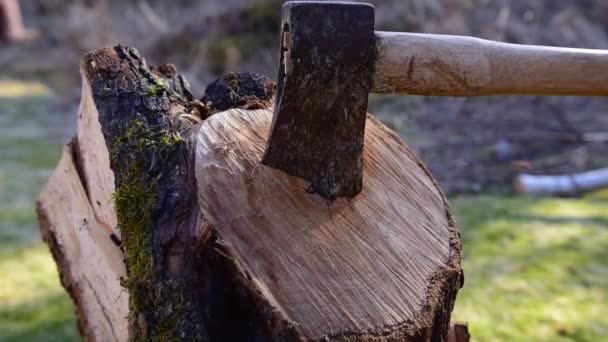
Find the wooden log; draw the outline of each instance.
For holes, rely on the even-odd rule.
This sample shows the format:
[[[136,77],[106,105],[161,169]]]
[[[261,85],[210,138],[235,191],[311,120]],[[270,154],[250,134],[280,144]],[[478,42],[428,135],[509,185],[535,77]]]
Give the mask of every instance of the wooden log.
[[[201,219],[196,201],[189,133],[190,120],[181,120],[181,114],[195,115],[183,92],[176,91],[167,73],[152,73],[135,49],[119,46],[96,51],[85,56],[81,67],[83,75],[91,85],[92,97],[99,114],[99,120],[110,158],[110,165],[114,173],[116,189],[112,195],[125,254],[127,274],[120,283],[129,292],[129,336],[130,340],[169,339],[200,340],[206,336],[202,313],[196,309],[196,289],[185,285],[193,282],[196,274],[193,255],[196,242],[196,228]]]
[[[306,191],[307,181],[261,164],[272,120],[270,105],[273,89],[265,78],[255,77],[259,82],[242,88],[235,106],[255,109],[230,109],[213,115],[212,102],[196,101],[175,85],[176,73],[151,71],[135,49],[119,46],[99,50],[85,56],[82,64],[83,92],[77,141],[66,148],[63,159],[43,191],[38,204],[41,229],[57,261],[64,285],[76,303],[79,325],[86,340],[114,340],[289,341],[312,340],[360,341],[447,341],[451,310],[458,290],[463,284],[459,235],[445,196],[425,167],[395,134],[371,116],[367,118],[363,159],[363,191],[354,198],[329,201]],[[253,80],[246,75],[233,76],[228,84]],[[120,249],[113,241],[112,234],[121,238]]]
[[[122,253],[117,245],[113,243],[107,231],[97,222],[95,210],[79,176],[79,164],[74,156],[77,152],[76,141],[65,146],[60,162],[40,196],[37,209],[43,238],[48,244],[60,270],[61,281],[75,303],[78,326],[81,335],[87,340],[121,341],[127,339],[127,324],[124,318],[128,313],[128,295],[121,287],[118,279],[126,274]]]
[[[564,175],[539,175],[521,174],[517,176],[514,182],[514,188],[517,193],[540,196],[577,196],[581,194],[608,186],[608,168],[600,169],[579,173]]]
[[[459,239],[447,202],[426,169],[397,136],[372,117],[368,117],[363,156],[363,192],[351,199],[342,198],[332,202],[307,192],[308,182],[260,163],[272,121],[272,112],[268,110],[253,111],[231,110],[214,116],[204,122],[198,135],[196,172],[199,190],[199,204],[206,218],[215,230],[214,235],[221,236],[224,249],[239,263],[239,267],[252,281],[248,284],[261,300],[271,307],[275,318],[283,322],[280,329],[296,326],[297,332],[286,330],[283,334],[319,340],[328,339],[349,340],[445,340],[453,301],[462,281],[459,260]]]
[[[111,201],[111,197],[114,190],[114,175],[110,167],[109,155],[98,119],[98,113],[93,97],[89,80],[83,73],[81,101],[77,116],[77,134],[70,144],[66,145],[60,163],[41,192],[37,205],[37,209],[42,236],[49,246],[59,268],[62,283],[71,296],[75,304],[79,331],[86,340],[115,341],[125,341],[128,335],[127,322],[124,318],[129,314],[128,294],[120,285],[119,279],[126,275],[123,253],[112,237],[120,233],[115,230],[117,220]]]

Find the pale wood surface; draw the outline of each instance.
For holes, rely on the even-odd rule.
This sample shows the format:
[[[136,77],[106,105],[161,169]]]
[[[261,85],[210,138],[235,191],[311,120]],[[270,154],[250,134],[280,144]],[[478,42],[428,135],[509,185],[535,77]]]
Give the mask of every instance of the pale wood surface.
[[[59,266],[59,270],[62,281],[76,304],[78,320],[86,340],[107,341],[123,341],[127,339],[128,294],[120,285],[120,278],[126,275],[123,252],[109,237],[112,232],[118,233],[116,229],[116,217],[111,200],[111,195],[114,190],[114,178],[109,162],[109,156],[98,119],[98,113],[92,98],[89,81],[82,75],[82,96],[77,118],[77,135],[73,142],[64,148],[62,159],[39,196],[38,207],[42,233],[48,243]]]
[[[376,32],[379,42],[379,56],[375,66],[372,91],[383,93],[404,93],[422,95],[469,96],[511,94],[532,95],[585,95],[608,96],[608,51],[509,44],[469,37],[441,35],[387,32]]]
[[[110,167],[109,153],[101,129],[98,111],[91,96],[91,87],[87,78],[81,77],[82,85],[81,100],[78,112],[77,127],[77,136],[81,142],[77,145],[78,151],[79,165],[82,165],[82,175],[90,202],[93,206],[99,220],[105,224],[104,229],[110,229],[118,234],[116,215],[111,202],[111,196],[114,190],[114,174]]]
[[[108,233],[95,221],[95,214],[80,179],[74,159],[72,145],[68,145],[64,148],[61,160],[41,193],[38,203],[38,210],[42,233],[59,265],[62,282],[76,303],[78,320],[86,340],[103,341],[126,341],[127,335],[128,295],[120,285],[119,278],[126,274],[122,252],[110,239]]]
[[[237,258],[268,302],[296,325],[308,337],[313,339],[351,333],[390,334],[398,326],[408,324],[409,333],[431,327],[435,319],[435,303],[452,294],[441,287],[448,274],[460,273],[460,244],[457,231],[444,196],[420,162],[406,147],[400,139],[375,119],[368,117],[365,133],[363,191],[351,200],[339,199],[332,203],[305,191],[309,183],[260,163],[272,121],[272,110],[230,110],[213,116],[202,123],[196,149],[196,176],[198,184],[198,201],[205,217]],[[449,319],[450,304],[440,310],[447,310]]]

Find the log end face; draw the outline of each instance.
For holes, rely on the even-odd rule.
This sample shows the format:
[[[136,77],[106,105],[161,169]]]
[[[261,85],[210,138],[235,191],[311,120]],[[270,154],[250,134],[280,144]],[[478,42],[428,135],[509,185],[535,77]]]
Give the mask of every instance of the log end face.
[[[215,228],[232,259],[241,266],[242,277],[250,280],[257,293],[283,320],[292,321],[298,326],[303,337],[313,339],[327,338],[348,341],[361,340],[362,336],[369,341],[414,340],[445,340],[450,316],[457,290],[462,286],[462,272],[460,266],[460,242],[457,229],[445,198],[421,163],[398,138],[374,118],[367,119],[365,149],[362,162],[364,191],[352,199],[338,199],[330,204],[306,192],[308,183],[304,180],[259,163],[271,124],[271,111],[251,111],[231,110],[214,116],[203,123],[198,137],[196,173],[201,210]]]
[[[81,68],[88,79],[102,79],[106,80],[120,75],[124,78],[134,77],[133,66],[138,67],[145,67],[145,62],[136,49],[132,47],[120,45],[106,47],[87,53],[83,58],[81,64]]]

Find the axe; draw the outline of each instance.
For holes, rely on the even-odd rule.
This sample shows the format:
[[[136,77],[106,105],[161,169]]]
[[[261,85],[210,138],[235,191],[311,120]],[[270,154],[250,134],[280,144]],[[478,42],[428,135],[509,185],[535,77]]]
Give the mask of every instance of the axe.
[[[608,51],[509,44],[469,37],[457,36],[374,31],[374,6],[362,3],[306,1],[292,1],[284,4],[282,9],[280,64],[275,108],[271,131],[262,163],[310,181],[312,189],[324,198],[353,197],[362,190],[362,155],[368,96],[369,92],[443,96],[522,95],[565,95],[608,96]]]

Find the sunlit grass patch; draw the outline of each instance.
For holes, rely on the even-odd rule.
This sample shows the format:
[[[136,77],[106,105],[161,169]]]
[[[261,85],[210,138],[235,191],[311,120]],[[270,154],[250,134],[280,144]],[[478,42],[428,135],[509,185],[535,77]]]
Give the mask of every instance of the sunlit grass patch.
[[[26,304],[34,299],[46,297],[50,293],[57,292],[61,290],[57,275],[55,264],[49,253],[48,248],[42,244],[37,243],[30,246],[21,248],[7,255],[3,255],[0,259],[0,272],[11,275],[0,283],[0,300],[3,304],[4,308],[8,308]],[[13,272],[16,270],[22,270],[19,272]]]
[[[48,96],[50,93],[50,89],[41,83],[32,81],[23,81],[7,79],[0,79],[0,98],[7,97],[13,97],[36,96]]]
[[[0,257],[0,272],[3,276],[0,286],[0,336],[1,341],[55,341],[78,340],[74,322],[73,307],[59,281],[55,264],[46,246],[39,242],[15,250],[11,253],[3,253]]]
[[[517,197],[505,198],[488,196],[464,197],[453,200],[456,210],[464,245],[463,258],[463,267],[465,271],[465,285],[459,294],[453,318],[459,320],[468,321],[473,338],[479,341],[517,340],[526,341],[597,341],[608,335],[608,273],[608,200],[595,193],[582,199],[534,199]]]
[[[49,97],[3,98],[9,91],[11,96],[16,96],[21,90],[3,88],[5,84],[0,84],[0,148],[0,220],[0,341],[70,341],[79,340],[75,324],[73,305],[60,283],[56,266],[47,246],[41,242],[35,215],[35,201],[40,190],[58,161],[64,137],[58,134],[64,125],[64,115],[49,111]],[[36,85],[26,90],[36,92]]]

